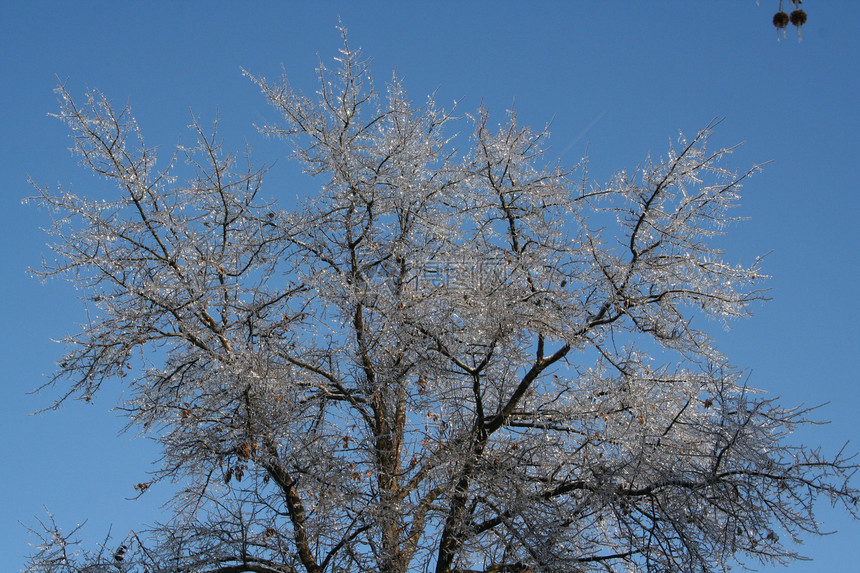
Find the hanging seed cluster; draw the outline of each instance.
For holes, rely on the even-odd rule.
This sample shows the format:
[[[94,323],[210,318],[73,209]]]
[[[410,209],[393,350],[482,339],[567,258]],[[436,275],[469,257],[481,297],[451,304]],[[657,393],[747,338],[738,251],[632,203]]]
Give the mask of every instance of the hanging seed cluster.
[[[786,34],[786,29],[789,23],[793,25],[797,28],[799,40],[802,40],[802,26],[807,22],[807,15],[805,11],[800,8],[803,0],[790,0],[793,5],[793,9],[790,14],[784,11],[783,6],[783,0],[779,0],[779,8],[773,17],[773,25],[777,28],[778,39],[784,38]]]

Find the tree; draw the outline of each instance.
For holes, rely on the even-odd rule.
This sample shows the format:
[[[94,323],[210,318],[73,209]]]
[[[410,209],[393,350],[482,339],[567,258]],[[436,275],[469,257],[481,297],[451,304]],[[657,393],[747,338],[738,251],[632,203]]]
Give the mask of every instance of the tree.
[[[178,483],[169,521],[87,549],[48,520],[28,572],[316,573],[325,572],[725,571],[734,558],[784,563],[797,555],[783,541],[817,529],[812,507],[821,496],[856,513],[858,490],[849,483],[858,465],[841,452],[834,457],[787,442],[787,434],[808,421],[808,410],[788,409],[758,395],[692,320],[704,316],[723,323],[750,314],[750,305],[761,299],[759,261],[748,267],[726,264],[713,240],[734,220],[728,213],[751,170],[737,175],[720,165],[732,148],[711,151],[707,144],[716,122],[635,172],[621,171],[605,186],[580,180],[581,165],[569,170],[546,162],[545,133],[520,126],[512,112],[495,128],[485,108],[467,118],[473,128],[466,152],[459,153],[443,129],[456,118],[430,100],[414,108],[396,75],[378,94],[366,61],[345,42],[335,70],[319,65],[319,92],[311,99],[283,83],[249,75],[283,119],[261,131],[293,142],[296,157],[321,184],[320,193],[289,213],[261,197],[264,170],[225,152],[217,134],[194,122],[197,145],[179,150],[194,174],[185,183],[175,177],[175,160],[160,171],[128,109],[115,110],[102,94],[90,91],[82,106],[60,85],[60,118],[68,124],[83,164],[116,185],[120,193],[106,201],[38,187],[37,202],[54,212],[55,256],[39,273],[70,277],[98,310],[81,332],[66,339],[68,349],[49,385],[63,388],[59,401],[92,398],[103,384],[122,379],[130,397],[121,405],[132,423],[162,445],[164,465],[136,488],[142,494],[156,482]]]

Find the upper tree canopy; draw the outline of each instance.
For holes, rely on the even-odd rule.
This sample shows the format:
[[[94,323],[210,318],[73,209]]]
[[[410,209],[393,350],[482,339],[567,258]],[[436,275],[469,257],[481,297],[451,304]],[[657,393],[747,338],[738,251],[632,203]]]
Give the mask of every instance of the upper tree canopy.
[[[37,201],[54,213],[55,257],[41,273],[68,277],[87,293],[93,319],[68,344],[54,381],[66,398],[90,399],[103,383],[121,379],[130,398],[122,405],[132,423],[162,445],[164,456],[152,479],[136,486],[142,494],[156,482],[175,482],[177,489],[167,521],[74,553],[75,539],[49,522],[28,572],[112,571],[190,573],[608,571],[725,571],[734,559],[786,562],[795,555],[789,543],[801,533],[817,531],[812,505],[821,495],[854,511],[858,492],[847,483],[857,465],[840,454],[833,459],[785,440],[807,414],[759,397],[698,327],[749,315],[750,303],[760,299],[758,261],[747,267],[727,264],[712,240],[735,220],[729,213],[749,172],[735,174],[721,166],[730,149],[709,149],[712,125],[633,171],[621,171],[603,186],[583,180],[583,169],[556,166],[545,157],[546,134],[521,126],[512,112],[497,125],[485,108],[459,119],[430,100],[413,106],[396,76],[377,92],[366,61],[345,43],[334,71],[320,66],[318,92],[309,98],[289,85],[251,76],[283,120],[261,130],[289,141],[320,190],[294,211],[284,211],[261,190],[264,171],[224,151],[216,134],[195,123],[197,145],[180,149],[194,175],[177,181],[172,163],[161,168],[130,114],[91,91],[81,106],[60,86],[61,118],[69,125],[82,163],[117,186],[118,192],[106,201],[40,188]],[[467,149],[455,149],[445,130],[455,121],[471,130]]]

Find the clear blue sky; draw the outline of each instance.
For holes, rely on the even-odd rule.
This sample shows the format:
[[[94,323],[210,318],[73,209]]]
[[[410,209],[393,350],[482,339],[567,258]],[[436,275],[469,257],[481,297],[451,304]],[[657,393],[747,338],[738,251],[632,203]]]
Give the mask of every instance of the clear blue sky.
[[[734,364],[751,369],[750,383],[782,397],[785,404],[830,402],[819,414],[833,423],[804,432],[799,438],[832,451],[849,439],[860,449],[858,357],[858,233],[860,130],[860,2],[806,0],[809,17],[801,44],[792,30],[780,43],[770,22],[779,0],[705,0],[522,2],[487,1],[379,2],[49,2],[0,2],[0,217],[3,313],[0,352],[4,374],[0,390],[0,516],[0,554],[7,572],[23,567],[28,537],[19,520],[31,525],[46,505],[67,529],[88,518],[88,537],[98,539],[112,522],[120,536],[140,522],[156,519],[167,490],[149,492],[140,503],[127,501],[158,454],[148,442],[117,434],[124,422],[109,411],[120,395],[118,386],[91,405],[73,403],[54,413],[29,416],[57,394],[28,395],[51,369],[62,348],[50,340],[71,331],[84,315],[74,292],[59,280],[42,285],[24,273],[45,254],[47,214],[19,202],[30,193],[27,175],[44,185],[70,185],[81,194],[102,184],[76,165],[63,125],[45,114],[55,110],[55,74],[78,96],[86,86],[102,89],[115,103],[130,103],[150,145],[161,144],[164,156],[187,132],[190,108],[207,123],[219,113],[226,144],[240,148],[247,139],[262,162],[280,160],[269,179],[268,194],[285,198],[312,190],[312,183],[295,177],[282,143],[264,140],[251,126],[274,116],[240,67],[272,77],[280,74],[282,63],[296,86],[312,92],[317,55],[329,61],[339,47],[338,16],[350,30],[350,41],[372,57],[379,82],[397,67],[414,102],[437,90],[441,103],[462,99],[461,111],[474,110],[482,101],[498,116],[515,101],[522,122],[540,125],[552,120],[554,150],[572,164],[589,150],[592,177],[604,182],[615,169],[635,167],[650,152],[660,155],[680,129],[691,134],[717,116],[726,117],[715,138],[720,145],[747,142],[730,161],[736,169],[773,159],[764,172],[749,181],[740,214],[752,219],[730,231],[729,260],[747,261],[764,252],[773,300],[729,332],[717,332]],[[801,548],[816,561],[792,565],[790,572],[855,571],[860,559],[860,526],[823,508],[824,527],[841,531]]]

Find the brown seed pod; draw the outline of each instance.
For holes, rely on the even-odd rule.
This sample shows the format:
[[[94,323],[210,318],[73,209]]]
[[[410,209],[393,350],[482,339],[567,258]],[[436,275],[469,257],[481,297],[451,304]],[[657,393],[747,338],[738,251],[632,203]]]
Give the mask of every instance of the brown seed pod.
[[[799,27],[806,23],[807,19],[807,15],[803,9],[793,10],[790,16],[790,22],[795,26]]]
[[[780,29],[784,29],[788,25],[790,17],[785,11],[780,11],[775,14],[773,18],[773,22],[774,26]]]

